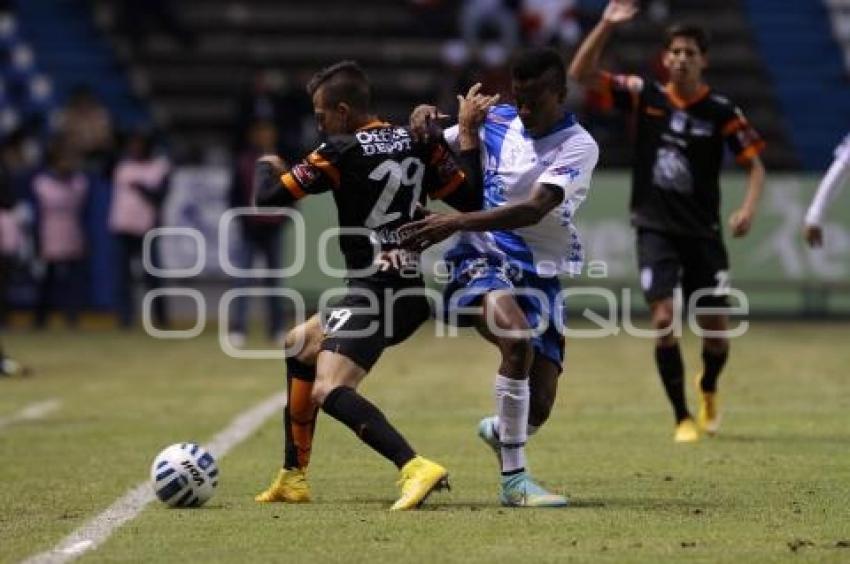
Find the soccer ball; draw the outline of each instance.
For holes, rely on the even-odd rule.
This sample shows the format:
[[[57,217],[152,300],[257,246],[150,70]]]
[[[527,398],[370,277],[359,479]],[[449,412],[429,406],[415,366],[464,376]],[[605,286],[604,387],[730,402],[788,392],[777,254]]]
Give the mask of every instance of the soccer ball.
[[[151,467],[151,478],[155,494],[163,502],[172,507],[199,507],[211,498],[218,483],[218,469],[214,458],[208,451],[194,443],[176,443],[162,450],[156,457]]]

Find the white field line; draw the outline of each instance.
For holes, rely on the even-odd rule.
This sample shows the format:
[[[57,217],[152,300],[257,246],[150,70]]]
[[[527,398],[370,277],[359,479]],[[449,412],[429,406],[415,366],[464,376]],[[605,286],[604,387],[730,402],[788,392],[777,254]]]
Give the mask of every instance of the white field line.
[[[152,487],[149,481],[144,481],[134,487],[104,511],[74,531],[50,550],[32,556],[24,560],[24,564],[57,564],[69,562],[104,543],[114,531],[139,515],[146,505],[155,499]],[[228,426],[209,441],[205,445],[218,460],[233,448],[256,432],[272,415],[279,414],[285,400],[285,394],[276,394],[237,416]]]
[[[51,399],[31,404],[8,416],[0,418],[0,429],[22,422],[37,420],[43,418],[60,407],[61,401],[58,399]]]

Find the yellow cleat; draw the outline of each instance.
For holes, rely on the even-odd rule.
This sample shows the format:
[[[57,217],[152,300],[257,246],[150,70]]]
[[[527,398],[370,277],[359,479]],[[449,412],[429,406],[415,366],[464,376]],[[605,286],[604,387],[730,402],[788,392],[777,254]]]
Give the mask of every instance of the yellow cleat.
[[[717,394],[716,392],[707,392],[702,390],[701,384],[702,372],[696,378],[696,385],[699,401],[699,407],[697,421],[700,429],[710,435],[714,435],[719,431],[721,420],[721,416]]]
[[[692,418],[689,417],[682,420],[677,424],[674,436],[674,441],[677,443],[690,443],[698,441],[699,437],[698,429]]]
[[[311,497],[310,490],[305,471],[301,469],[281,469],[278,475],[272,484],[264,491],[255,497],[255,501],[266,503],[271,502],[302,503],[311,502]]]
[[[418,508],[434,490],[450,489],[447,470],[441,466],[420,456],[416,456],[401,469],[401,477],[397,484],[401,487],[401,496],[389,510],[393,511],[400,511]]]

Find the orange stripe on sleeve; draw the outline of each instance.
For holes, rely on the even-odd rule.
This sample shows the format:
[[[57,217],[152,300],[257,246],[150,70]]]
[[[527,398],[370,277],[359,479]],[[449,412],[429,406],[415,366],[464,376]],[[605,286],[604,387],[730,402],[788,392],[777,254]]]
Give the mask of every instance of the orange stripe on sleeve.
[[[613,82],[613,74],[609,72],[605,71],[599,71],[598,76],[598,85],[596,89],[601,93],[606,93],[611,94],[612,90]]]
[[[760,140],[747,147],[736,156],[736,162],[739,164],[745,164],[749,162],[763,151],[767,144],[762,140]]]
[[[599,107],[603,110],[608,111],[614,108],[613,85],[613,76],[611,73],[604,71],[600,71],[597,86],[591,89],[591,92],[596,94]]]
[[[743,128],[747,126],[747,122],[739,117],[733,118],[723,126],[722,133],[723,136],[728,136]]]
[[[291,173],[287,172],[282,175],[280,179],[282,184],[291,194],[295,199],[300,199],[306,196],[306,192],[300,186]]]
[[[466,177],[462,171],[458,171],[455,175],[448,183],[438,190],[431,194],[432,199],[442,199],[448,196],[452,193],[457,190],[459,186],[463,183]]]
[[[318,153],[314,152],[307,156],[307,160],[312,164],[324,172],[330,179],[334,187],[337,188],[340,186],[340,174],[337,168]]]

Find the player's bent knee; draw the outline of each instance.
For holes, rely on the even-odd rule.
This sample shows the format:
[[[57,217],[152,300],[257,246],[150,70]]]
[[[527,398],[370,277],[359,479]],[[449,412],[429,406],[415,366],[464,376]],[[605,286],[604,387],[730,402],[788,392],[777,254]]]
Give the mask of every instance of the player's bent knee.
[[[706,337],[704,340],[704,348],[708,351],[714,354],[724,354],[728,352],[730,345],[728,338],[718,337]]]
[[[652,317],[652,324],[654,329],[660,331],[670,331],[673,324],[673,318],[672,311],[666,311],[655,312]]]
[[[333,385],[328,382],[320,381],[316,381],[311,392],[311,401],[317,406],[322,406],[327,397],[336,386]]]
[[[509,337],[503,337],[498,339],[498,346],[505,360],[509,360],[513,363],[519,363],[524,364],[531,359],[533,352],[532,345],[530,339]]]
[[[299,361],[309,365],[315,365],[318,354],[320,349],[322,337],[321,332],[314,329],[306,324],[302,324],[294,328],[286,334],[284,343],[288,354]]]

